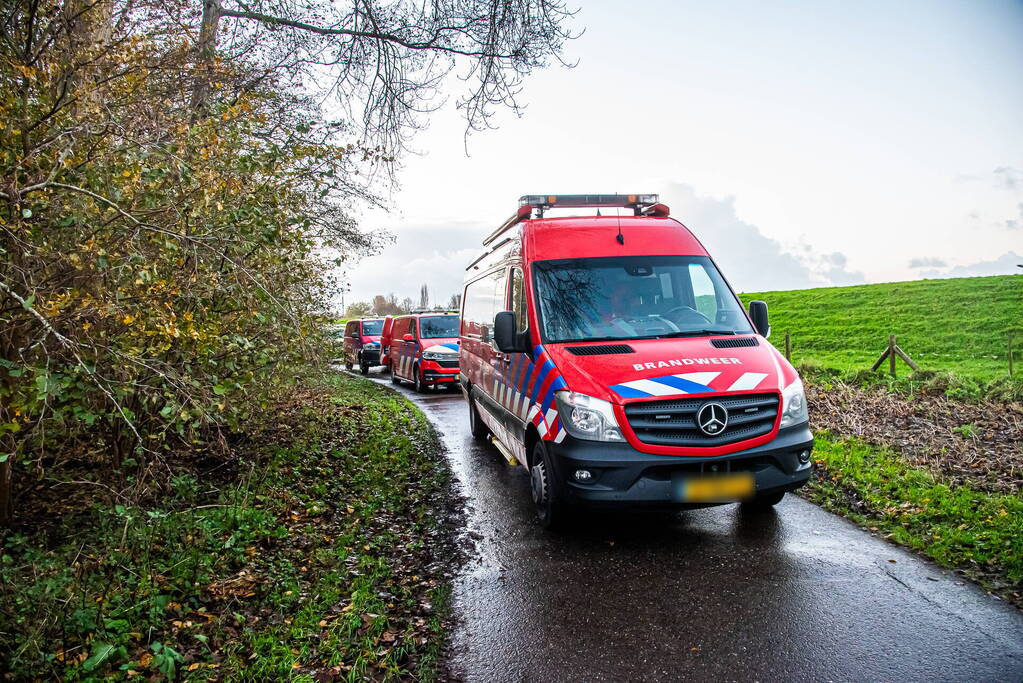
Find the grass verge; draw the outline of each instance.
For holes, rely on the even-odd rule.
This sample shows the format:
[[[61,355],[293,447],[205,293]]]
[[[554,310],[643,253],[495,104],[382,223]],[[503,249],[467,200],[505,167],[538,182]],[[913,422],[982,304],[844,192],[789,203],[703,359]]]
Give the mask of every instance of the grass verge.
[[[296,680],[313,681],[403,679],[431,680],[436,677],[454,546],[452,527],[457,521],[449,474],[435,434],[418,409],[386,389],[357,378],[333,375],[279,407],[273,419],[249,431],[225,461],[175,466],[158,492],[142,502],[97,498],[88,510],[70,510],[57,523],[11,530],[2,537],[0,592],[0,654],[10,679],[90,680],[141,676],[151,680]]]
[[[945,371],[939,372],[925,370],[904,373],[895,378],[891,377],[884,368],[878,371],[863,369],[855,371],[843,371],[836,368],[825,367],[811,361],[799,363],[797,369],[805,382],[814,383],[826,388],[835,383],[842,383],[864,388],[882,387],[892,393],[909,397],[918,396],[942,396],[953,400],[977,403],[983,401],[1023,402],[1023,373],[1018,373],[1013,377],[1005,377],[984,381],[972,377]]]
[[[1023,497],[978,491],[968,486],[949,487],[927,470],[909,465],[891,451],[869,445],[855,439],[839,439],[826,432],[817,435],[815,450],[817,474],[801,494],[810,500],[898,543],[918,550],[943,566],[958,569],[988,590],[1023,607]]]

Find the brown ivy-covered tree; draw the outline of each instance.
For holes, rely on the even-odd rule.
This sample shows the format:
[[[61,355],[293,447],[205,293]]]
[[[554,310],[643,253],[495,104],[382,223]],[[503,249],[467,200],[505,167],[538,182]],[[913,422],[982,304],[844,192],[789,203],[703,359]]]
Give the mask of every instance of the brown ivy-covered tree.
[[[374,239],[360,231],[348,211],[353,202],[377,201],[371,190],[374,172],[389,165],[439,101],[444,78],[456,69],[469,85],[459,99],[470,129],[485,128],[497,107],[517,108],[516,95],[526,74],[560,54],[569,10],[550,0],[398,2],[263,1],[207,0],[10,0],[0,5],[0,525],[11,521],[13,468],[41,479],[68,461],[89,462],[92,474],[125,497],[150,487],[176,451],[214,445],[223,430],[241,423],[319,356],[317,343],[333,265],[324,253],[343,259],[373,249]]]

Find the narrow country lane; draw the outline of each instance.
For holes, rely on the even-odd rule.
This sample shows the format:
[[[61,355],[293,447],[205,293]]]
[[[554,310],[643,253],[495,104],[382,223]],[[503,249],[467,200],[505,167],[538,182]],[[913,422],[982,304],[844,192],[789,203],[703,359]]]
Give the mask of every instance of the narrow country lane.
[[[417,395],[404,385],[401,391],[420,406],[439,431],[468,499],[470,529],[480,535],[477,557],[465,567],[455,586],[454,608],[457,619],[449,665],[454,675],[472,681],[766,680],[1023,680],[1023,614],[951,573],[869,534],[848,522],[790,494],[774,513],[747,516],[736,505],[677,513],[594,514],[567,534],[546,533],[534,521],[526,472],[508,466],[496,450],[475,444],[469,435],[466,404],[458,391],[435,391]],[[389,384],[389,377],[373,372],[371,379]]]

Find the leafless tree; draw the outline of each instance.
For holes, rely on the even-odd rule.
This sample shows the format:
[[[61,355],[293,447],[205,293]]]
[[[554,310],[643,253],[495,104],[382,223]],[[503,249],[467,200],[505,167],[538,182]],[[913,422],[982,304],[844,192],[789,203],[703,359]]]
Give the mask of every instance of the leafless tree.
[[[568,66],[561,56],[564,42],[577,36],[566,26],[576,12],[560,0],[351,0],[335,2],[320,0],[203,0],[201,16],[191,2],[157,2],[174,21],[198,26],[197,57],[210,65],[217,59],[259,62],[267,71],[286,72],[305,88],[313,84],[323,95],[332,95],[333,107],[340,110],[338,121],[352,125],[364,144],[391,156],[405,150],[411,134],[425,125],[427,115],[443,104],[440,88],[453,71],[466,86],[456,101],[467,122],[467,132],[491,127],[494,114],[503,107],[520,113],[519,95],[526,76],[554,60]],[[202,109],[214,77],[198,78],[194,88],[193,107]]]

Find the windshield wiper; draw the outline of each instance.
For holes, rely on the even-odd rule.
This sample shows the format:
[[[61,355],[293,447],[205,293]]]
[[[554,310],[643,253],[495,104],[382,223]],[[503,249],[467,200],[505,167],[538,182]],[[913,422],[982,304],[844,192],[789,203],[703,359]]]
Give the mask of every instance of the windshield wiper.
[[[727,335],[735,335],[736,331],[730,330],[704,329],[699,330],[688,330],[655,335],[646,338],[676,338],[681,337],[704,336]]]
[[[560,344],[569,343],[594,342],[621,341],[627,341],[629,338],[617,336],[605,336],[603,337],[597,337],[575,338],[554,340],[548,343],[556,343]]]

